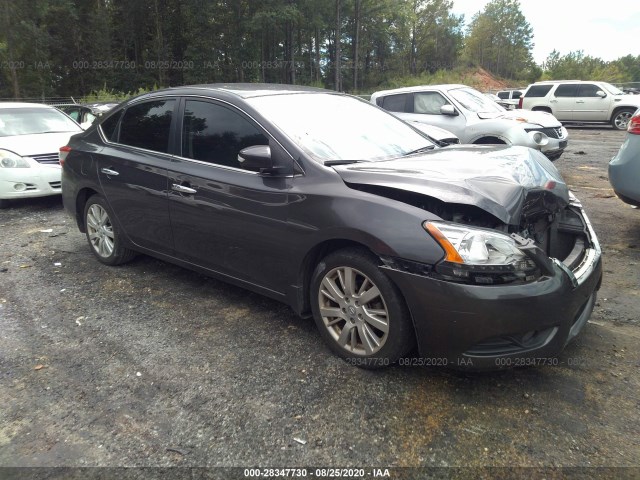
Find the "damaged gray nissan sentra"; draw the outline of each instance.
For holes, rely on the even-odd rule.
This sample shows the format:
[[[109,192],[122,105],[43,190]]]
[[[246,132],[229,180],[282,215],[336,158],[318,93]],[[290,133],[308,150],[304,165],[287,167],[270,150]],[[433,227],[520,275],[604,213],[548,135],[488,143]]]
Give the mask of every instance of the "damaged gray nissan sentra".
[[[424,134],[376,106],[356,98],[324,90],[285,85],[231,84],[181,87],[152,92],[127,101],[61,149],[63,199],[98,260],[111,266],[126,262],[139,252],[217,277],[287,303],[301,316],[312,316],[330,349],[353,364],[374,369],[407,358],[422,359],[424,364],[485,369],[536,364],[555,357],[585,325],[593,309],[602,274],[600,246],[588,218],[552,163],[542,153],[523,147],[456,146],[439,149]]]

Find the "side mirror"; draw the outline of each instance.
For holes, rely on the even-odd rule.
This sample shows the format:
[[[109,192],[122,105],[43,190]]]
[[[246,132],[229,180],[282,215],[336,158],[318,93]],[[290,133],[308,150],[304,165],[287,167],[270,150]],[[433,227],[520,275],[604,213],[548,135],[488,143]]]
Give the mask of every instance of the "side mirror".
[[[599,89],[596,93],[597,96],[601,98],[605,98],[607,95],[604,91],[600,90]]]
[[[238,153],[238,161],[243,169],[258,172],[264,174],[273,174],[277,172],[277,169],[273,167],[273,163],[271,155],[271,150],[269,146],[265,145],[257,145],[244,148]]]
[[[440,112],[442,115],[455,116],[459,115],[459,114],[455,108],[451,105],[442,105],[440,108]]]

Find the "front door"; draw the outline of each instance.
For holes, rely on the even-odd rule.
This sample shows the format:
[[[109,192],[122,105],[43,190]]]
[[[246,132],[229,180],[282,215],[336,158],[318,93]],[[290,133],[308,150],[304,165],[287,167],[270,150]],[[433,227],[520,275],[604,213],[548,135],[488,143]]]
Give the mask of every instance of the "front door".
[[[181,130],[181,155],[173,161],[169,169],[169,205],[176,255],[184,260],[281,293],[287,288],[281,274],[282,265],[286,263],[287,253],[284,249],[288,200],[291,177],[271,177],[242,169],[238,161],[238,154],[241,149],[256,145],[269,145],[269,136],[254,121],[232,106],[204,100],[187,99],[184,103]]]

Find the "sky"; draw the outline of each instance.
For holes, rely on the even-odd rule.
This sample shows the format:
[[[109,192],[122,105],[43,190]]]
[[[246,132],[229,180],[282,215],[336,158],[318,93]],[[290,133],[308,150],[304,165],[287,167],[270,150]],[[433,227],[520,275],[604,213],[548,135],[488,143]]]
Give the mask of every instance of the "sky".
[[[572,51],[583,50],[584,54],[610,61],[629,54],[636,56],[640,55],[640,0],[613,0],[601,2],[590,2],[578,0],[520,0],[520,9],[533,30],[533,59],[540,65],[555,48],[562,56]],[[452,12],[457,15],[464,14],[467,25],[475,13],[482,10],[489,0],[453,0]]]

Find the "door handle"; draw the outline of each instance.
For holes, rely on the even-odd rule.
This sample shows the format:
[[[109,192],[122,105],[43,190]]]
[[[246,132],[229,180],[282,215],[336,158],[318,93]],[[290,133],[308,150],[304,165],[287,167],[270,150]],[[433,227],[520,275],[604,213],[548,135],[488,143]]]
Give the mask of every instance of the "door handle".
[[[173,183],[175,184],[172,184],[172,190],[181,193],[192,194],[196,194],[198,190],[183,185],[177,184]]]
[[[119,174],[119,172],[113,170],[108,168],[101,168],[101,172],[106,175],[111,176],[118,176]]]
[[[581,104],[586,103],[584,102],[586,101],[578,100],[575,102]]]

